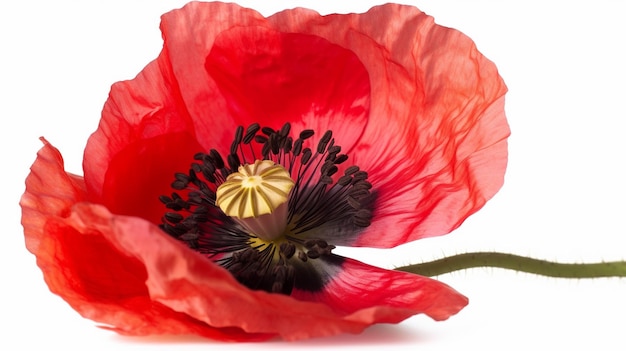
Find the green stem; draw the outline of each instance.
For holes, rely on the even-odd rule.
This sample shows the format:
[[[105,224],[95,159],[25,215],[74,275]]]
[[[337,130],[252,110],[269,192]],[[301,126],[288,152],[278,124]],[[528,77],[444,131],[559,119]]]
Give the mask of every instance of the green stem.
[[[492,267],[508,269],[546,276],[564,278],[588,278],[611,277],[626,277],[626,261],[622,261],[595,263],[559,263],[509,254],[493,252],[477,252],[460,254],[429,262],[396,268],[396,270],[408,272],[426,276],[435,276],[459,270],[480,267]]]

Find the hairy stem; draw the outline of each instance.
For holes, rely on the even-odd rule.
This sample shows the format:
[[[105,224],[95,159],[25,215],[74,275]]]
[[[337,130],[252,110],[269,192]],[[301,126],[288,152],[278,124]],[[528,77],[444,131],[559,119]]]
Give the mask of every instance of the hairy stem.
[[[588,278],[611,277],[626,277],[626,261],[622,261],[595,263],[559,263],[510,254],[491,252],[477,252],[460,254],[429,262],[400,267],[395,269],[425,276],[435,276],[459,270],[480,267],[492,267],[508,269],[546,276],[564,278]]]

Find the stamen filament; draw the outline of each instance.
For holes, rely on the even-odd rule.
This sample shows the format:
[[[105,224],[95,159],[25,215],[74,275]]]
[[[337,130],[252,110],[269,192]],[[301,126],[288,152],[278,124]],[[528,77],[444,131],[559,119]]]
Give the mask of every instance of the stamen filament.
[[[626,261],[618,261],[594,263],[561,263],[499,252],[475,252],[455,255],[428,262],[400,267],[396,270],[432,277],[460,270],[482,267],[502,268],[545,276],[561,278],[590,278],[613,277],[626,277]]]

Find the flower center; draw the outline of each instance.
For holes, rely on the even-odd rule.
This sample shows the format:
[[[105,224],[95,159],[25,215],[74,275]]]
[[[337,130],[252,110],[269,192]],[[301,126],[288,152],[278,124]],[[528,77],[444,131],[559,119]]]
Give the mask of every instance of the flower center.
[[[216,204],[224,213],[232,218],[253,235],[267,241],[271,241],[283,236],[287,223],[287,201],[294,182],[286,169],[270,160],[256,160],[254,164],[239,165],[238,171],[229,175],[224,183],[219,186],[216,193]]]
[[[320,291],[330,275],[322,269],[340,265],[343,258],[332,254],[334,246],[328,242],[346,242],[353,239],[370,224],[374,197],[370,193],[371,185],[367,180],[367,174],[356,166],[342,167],[348,158],[335,143],[330,130],[323,134],[313,149],[307,146],[314,134],[313,130],[303,130],[295,140],[290,135],[291,126],[287,123],[279,130],[253,124],[244,132],[244,127],[238,127],[226,161],[217,150],[196,154],[188,173],[176,173],[172,186],[176,191],[169,196],[164,195],[159,198],[170,211],[165,214],[160,227],[166,232],[230,271],[237,280],[250,288],[289,294],[293,290]],[[338,170],[343,167],[343,176]]]

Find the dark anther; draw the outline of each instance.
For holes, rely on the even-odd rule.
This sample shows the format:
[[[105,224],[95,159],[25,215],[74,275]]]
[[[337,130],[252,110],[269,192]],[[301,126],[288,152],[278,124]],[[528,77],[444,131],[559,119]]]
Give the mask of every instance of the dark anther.
[[[349,175],[344,175],[338,179],[337,184],[341,186],[345,186],[349,185],[352,181],[352,177]]]
[[[181,173],[175,173],[175,179],[186,182],[189,182],[189,176],[187,174]]]
[[[235,153],[230,153],[227,158],[229,166],[232,170],[236,171],[241,164],[241,163],[237,154]]]
[[[206,154],[202,152],[197,152],[199,153],[194,154],[193,159],[199,161],[204,161],[205,159]]]
[[[275,130],[269,127],[262,127],[261,132],[262,130],[262,133],[268,136],[269,136],[275,133]]]
[[[280,150],[279,135],[277,134],[273,134],[269,136],[269,142],[271,149],[271,150],[274,155],[278,154]]]
[[[203,167],[202,173],[206,180],[207,180],[212,183],[216,183],[216,179],[214,175],[215,170],[213,166],[211,164],[210,168],[208,163],[204,169]]]
[[[166,208],[171,209],[175,211],[179,211],[183,209],[188,209],[190,208],[190,204],[186,201],[181,198],[177,193],[172,193],[172,195],[171,199],[166,197],[161,198],[161,200],[170,200],[166,203],[165,204]]]
[[[359,171],[359,167],[357,166],[350,166],[345,170],[344,174],[349,175],[351,175]]]
[[[352,197],[349,196],[346,198],[348,203],[353,209],[357,209],[361,208],[361,202],[356,199]]]
[[[333,183],[333,179],[329,176],[324,174],[320,177],[319,182],[321,184],[329,185]]]
[[[184,219],[184,216],[178,213],[174,212],[168,212],[164,214],[166,220],[172,223],[178,223]]]
[[[364,180],[368,178],[368,176],[367,172],[363,171],[358,171],[353,174],[355,181]]]
[[[258,135],[254,136],[254,139],[257,143],[262,144],[266,143],[268,140],[269,139],[265,136],[261,135]]]
[[[171,187],[177,190],[181,190],[185,189],[188,185],[190,181],[190,179],[188,175],[181,173],[176,173],[175,176],[176,180],[175,181],[171,183]]]
[[[284,139],[283,145],[282,147],[285,153],[287,153],[291,152],[293,144],[293,139],[290,137],[288,137]]]
[[[314,131],[310,129],[307,129],[300,132],[299,137],[300,139],[305,140],[309,138],[314,135]]]
[[[329,130],[325,132],[325,133],[320,140],[318,146],[317,151],[319,154],[323,154],[325,152],[326,148],[332,137],[332,132]]]
[[[187,184],[186,182],[178,181],[178,180],[171,183],[171,187],[176,190],[182,190],[186,188]]]
[[[328,148],[328,153],[334,156],[335,156],[341,151],[341,147],[339,146],[334,145],[329,147]]]
[[[292,257],[295,254],[296,250],[296,246],[292,243],[286,242],[282,242],[279,247],[282,254],[288,259]]]
[[[243,136],[243,128],[242,126],[238,126],[236,130],[234,139],[231,145],[230,152],[231,154],[235,154],[242,140]]]
[[[191,191],[193,192],[189,192],[188,197],[189,197],[188,201],[190,204],[198,206],[202,204],[203,202],[203,200],[202,193],[197,191]]]
[[[209,155],[212,160],[214,164],[217,169],[222,169],[224,166],[224,162],[221,156],[217,150],[213,149],[211,149]]]
[[[196,173],[202,173],[202,167],[201,165],[196,163],[192,163],[191,165],[191,169]]]
[[[291,129],[291,127],[290,123],[285,123],[279,132],[280,136],[284,138],[288,136]]]
[[[369,196],[370,194],[368,190],[366,189],[355,189],[353,188],[350,192],[350,197],[359,200]]]
[[[304,252],[300,251],[298,251],[298,258],[303,262],[307,262],[308,258],[306,254]]]
[[[303,140],[303,139],[298,138],[300,139],[296,139],[293,146],[293,155],[295,156],[299,156],[302,150]]]
[[[243,139],[243,143],[245,144],[249,144],[254,138],[256,134],[260,129],[260,125],[257,123],[253,123],[247,128],[246,133]]]
[[[307,164],[310,159],[312,155],[312,153],[310,149],[309,148],[305,148],[302,155],[301,162],[303,165]]]
[[[348,159],[348,156],[345,154],[341,154],[337,156],[333,162],[336,164],[340,164],[344,162]]]
[[[265,142],[262,147],[262,151],[261,152],[265,160],[269,158],[269,154],[271,150],[270,142]]]
[[[338,170],[338,168],[337,166],[333,164],[334,165],[330,166],[326,172],[327,177],[328,176],[331,176],[335,174]]]
[[[313,259],[319,258],[321,255],[321,254],[316,248],[312,248],[308,250],[306,254],[308,258]]]
[[[366,181],[360,181],[354,185],[357,187],[361,189],[368,189],[368,190],[372,188],[372,184]]]
[[[329,171],[331,167],[333,167],[337,168],[332,162],[328,161],[326,161],[322,166],[320,172],[320,173],[324,174],[328,174],[328,170]]]

